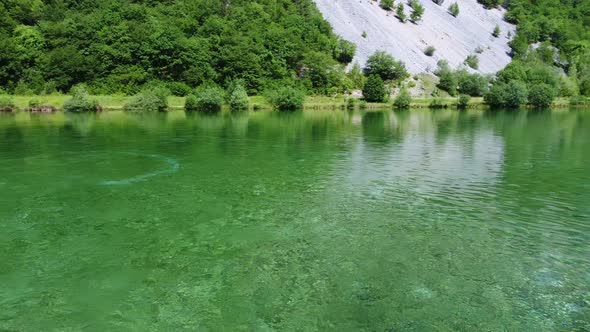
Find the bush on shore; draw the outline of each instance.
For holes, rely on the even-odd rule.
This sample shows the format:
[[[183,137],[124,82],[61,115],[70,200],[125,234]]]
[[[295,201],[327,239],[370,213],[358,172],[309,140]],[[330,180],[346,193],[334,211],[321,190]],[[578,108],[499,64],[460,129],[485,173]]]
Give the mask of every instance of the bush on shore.
[[[467,108],[467,107],[469,104],[471,98],[470,96],[465,94],[461,94],[458,99],[457,108],[462,110]]]
[[[185,106],[185,110],[189,111],[217,112],[221,110],[224,101],[224,97],[225,93],[220,87],[216,86],[205,86],[197,89],[194,94],[189,95],[186,100]]]
[[[411,101],[411,97],[409,93],[406,89],[402,89],[398,95],[395,99],[393,104],[396,109],[407,109],[410,107]]]
[[[382,79],[377,75],[373,74],[369,76],[367,81],[362,91],[364,99],[368,102],[383,102],[385,98],[386,92],[385,84]]]
[[[101,111],[102,109],[97,100],[90,98],[89,94],[84,86],[77,86],[71,89],[72,97],[64,102],[63,107],[64,111],[69,112],[92,112]]]
[[[276,109],[282,111],[291,111],[301,109],[303,108],[305,93],[299,89],[294,87],[288,86],[284,86],[277,89],[267,92],[267,98],[272,106]]]
[[[15,107],[14,99],[11,96],[7,95],[0,95],[0,112],[10,112],[14,111]]]
[[[550,107],[556,95],[555,91],[552,87],[547,84],[542,83],[534,85],[529,89],[529,93],[528,98],[529,104],[536,108],[546,108]]]
[[[528,90],[525,84],[519,81],[511,81],[508,83],[496,83],[484,96],[484,100],[491,108],[499,108],[503,107],[510,108],[517,108],[524,104],[526,104],[528,99]]]
[[[162,87],[155,87],[142,90],[142,91],[129,100],[129,102],[124,105],[124,110],[129,111],[147,111],[149,112],[166,111],[168,107],[167,99],[170,94],[169,90]]]
[[[229,94],[228,98],[228,102],[231,110],[247,110],[249,107],[249,100],[247,92],[244,86],[239,82],[232,87],[228,93]]]

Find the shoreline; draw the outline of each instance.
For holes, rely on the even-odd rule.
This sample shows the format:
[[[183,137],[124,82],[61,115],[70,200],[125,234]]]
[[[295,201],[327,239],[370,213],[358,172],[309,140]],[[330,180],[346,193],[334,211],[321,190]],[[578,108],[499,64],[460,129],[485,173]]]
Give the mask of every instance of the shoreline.
[[[305,99],[303,110],[348,110],[346,100],[351,97],[341,96],[330,97],[326,96],[307,96]],[[55,106],[58,112],[63,112],[63,103],[71,96],[59,94],[60,95],[37,95],[25,96],[19,95],[13,96],[16,108],[15,112],[25,112],[25,109],[29,107],[29,100],[38,100],[43,104]],[[413,98],[409,109],[456,109],[458,97],[422,98]],[[96,99],[105,111],[122,111],[125,104],[132,96],[101,95],[91,96]],[[356,101],[352,109],[359,110],[376,110],[393,109],[393,100],[381,103],[367,103],[361,104],[361,99],[355,97]],[[556,98],[550,109],[577,109],[590,107],[590,98],[584,104],[578,105],[571,105],[568,98]],[[273,109],[264,96],[250,96],[250,110],[271,110]],[[184,110],[185,97],[172,96],[168,98],[168,111]],[[471,110],[487,110],[491,108],[484,102],[482,97],[472,97],[467,108]],[[437,100],[438,107],[434,107],[430,104]],[[224,110],[227,106],[228,105],[224,105]],[[525,106],[523,109],[530,108]]]

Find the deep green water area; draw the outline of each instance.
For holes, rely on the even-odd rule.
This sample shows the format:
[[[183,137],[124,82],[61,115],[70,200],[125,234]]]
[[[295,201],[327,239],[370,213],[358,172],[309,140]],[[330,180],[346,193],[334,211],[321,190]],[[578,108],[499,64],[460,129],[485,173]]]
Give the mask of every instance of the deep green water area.
[[[114,111],[95,115],[1,115],[0,125],[0,331],[590,331],[590,111],[527,112],[387,111],[380,112],[310,111],[294,113],[263,112],[208,114],[128,114]]]

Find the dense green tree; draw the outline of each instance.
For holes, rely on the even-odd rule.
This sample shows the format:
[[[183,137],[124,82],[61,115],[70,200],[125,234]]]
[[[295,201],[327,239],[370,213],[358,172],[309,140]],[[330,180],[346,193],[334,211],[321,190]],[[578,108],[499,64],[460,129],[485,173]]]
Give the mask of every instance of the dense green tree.
[[[541,83],[532,86],[529,90],[528,98],[529,104],[536,108],[546,108],[551,106],[556,94],[554,88],[547,84]]]
[[[354,57],[356,50],[356,45],[353,43],[345,40],[339,37],[336,46],[333,52],[333,55],[336,60],[341,63],[346,64],[350,63]]]
[[[368,58],[364,71],[367,76],[374,74],[378,75],[384,80],[395,80],[404,79],[408,74],[404,62],[398,61],[392,56],[383,51],[378,50]]]
[[[11,0],[0,2],[0,87],[12,92],[18,84],[21,90],[43,91],[49,81],[52,88],[67,92],[73,85],[84,82],[92,93],[137,93],[149,81],[178,82],[194,87],[210,81],[223,85],[235,79],[243,79],[249,92],[256,92],[266,88],[274,81],[297,78],[310,54],[322,53],[333,61],[323,61],[331,71],[335,62],[349,63],[354,55],[354,45],[338,38],[316,8],[312,0],[267,0],[256,2],[241,0],[150,1],[144,0],[47,1],[37,0]],[[341,83],[328,80],[328,85]],[[331,89],[323,86],[319,90],[326,91]]]
[[[363,95],[364,99],[368,102],[383,102],[385,98],[386,94],[386,90],[385,85],[381,77],[375,74],[371,74],[368,78],[363,89]]]

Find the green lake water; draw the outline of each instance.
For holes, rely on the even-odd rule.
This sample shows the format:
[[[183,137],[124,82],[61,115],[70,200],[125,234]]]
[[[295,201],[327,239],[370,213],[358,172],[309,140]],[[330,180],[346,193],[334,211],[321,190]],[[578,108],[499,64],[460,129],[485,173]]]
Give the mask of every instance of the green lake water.
[[[213,115],[172,112],[165,114],[127,114],[114,111],[96,115],[0,115],[0,331],[590,331],[590,111],[492,113],[445,111],[377,112],[309,111],[295,113],[259,112]]]

